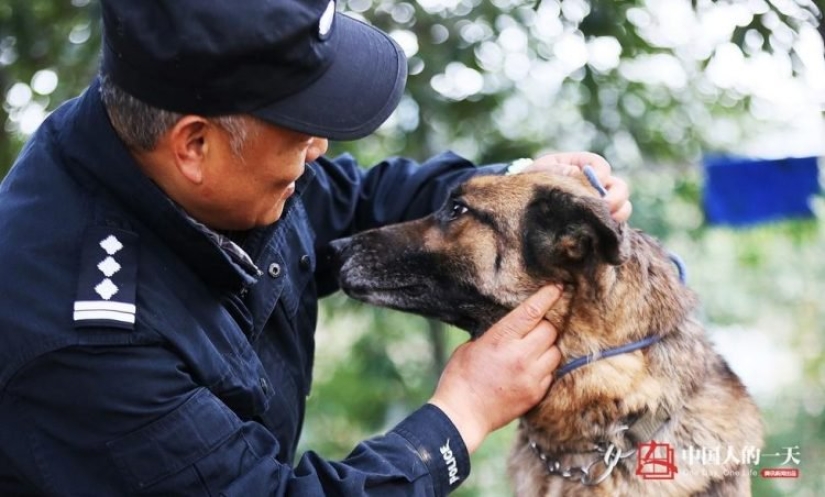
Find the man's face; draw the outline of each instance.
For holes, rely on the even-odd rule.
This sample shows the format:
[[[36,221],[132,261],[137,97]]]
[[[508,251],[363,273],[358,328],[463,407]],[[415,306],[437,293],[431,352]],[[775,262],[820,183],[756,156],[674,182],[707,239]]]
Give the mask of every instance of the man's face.
[[[207,224],[214,229],[227,230],[244,230],[273,223],[281,217],[286,201],[295,192],[295,181],[303,174],[306,163],[313,161],[327,151],[328,141],[261,122],[251,122],[246,141],[239,154],[231,149],[229,133],[221,129],[216,129],[217,139],[211,140],[212,149],[207,155],[206,169],[200,195],[209,212]]]

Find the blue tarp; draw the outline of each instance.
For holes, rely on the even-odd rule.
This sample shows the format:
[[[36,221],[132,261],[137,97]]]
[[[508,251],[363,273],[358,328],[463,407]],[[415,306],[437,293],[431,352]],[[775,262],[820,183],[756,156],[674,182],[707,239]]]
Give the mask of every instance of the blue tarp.
[[[708,156],[704,158],[705,176],[703,207],[708,223],[735,226],[744,226],[791,218],[808,218],[814,216],[810,203],[811,197],[820,192],[818,161],[816,157],[769,159],[758,159],[724,156]]]

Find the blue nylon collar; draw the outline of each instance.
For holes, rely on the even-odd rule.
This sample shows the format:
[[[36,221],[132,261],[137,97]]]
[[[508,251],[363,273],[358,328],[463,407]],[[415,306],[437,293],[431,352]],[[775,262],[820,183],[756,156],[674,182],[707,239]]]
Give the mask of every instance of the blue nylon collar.
[[[602,359],[635,351],[648,347],[660,341],[663,337],[660,335],[652,335],[642,339],[631,343],[616,347],[607,349],[571,360],[561,367],[556,370],[555,375],[557,380],[566,374],[578,368],[596,361]]]

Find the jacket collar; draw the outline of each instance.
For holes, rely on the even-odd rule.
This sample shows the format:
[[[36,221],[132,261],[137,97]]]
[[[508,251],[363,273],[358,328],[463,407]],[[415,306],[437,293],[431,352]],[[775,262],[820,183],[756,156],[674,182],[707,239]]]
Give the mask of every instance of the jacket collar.
[[[73,104],[74,108],[63,114],[63,122],[58,123],[57,132],[70,166],[84,172],[128,211],[148,226],[203,278],[209,283],[231,290],[239,290],[257,282],[257,273],[253,268],[240,263],[217,243],[214,238],[188,218],[141,170],[113,129],[100,97],[100,82],[96,80]],[[296,186],[296,193],[300,193],[312,176],[306,174]],[[274,225],[256,231],[272,232]]]

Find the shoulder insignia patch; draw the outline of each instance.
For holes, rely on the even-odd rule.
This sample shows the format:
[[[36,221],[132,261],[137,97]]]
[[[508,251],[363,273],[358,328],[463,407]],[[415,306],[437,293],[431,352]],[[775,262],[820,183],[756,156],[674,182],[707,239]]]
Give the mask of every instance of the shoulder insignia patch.
[[[137,235],[131,232],[105,227],[96,227],[89,228],[84,240],[81,255],[79,280],[73,316],[75,327],[89,327],[102,326],[134,329],[136,311]]]

